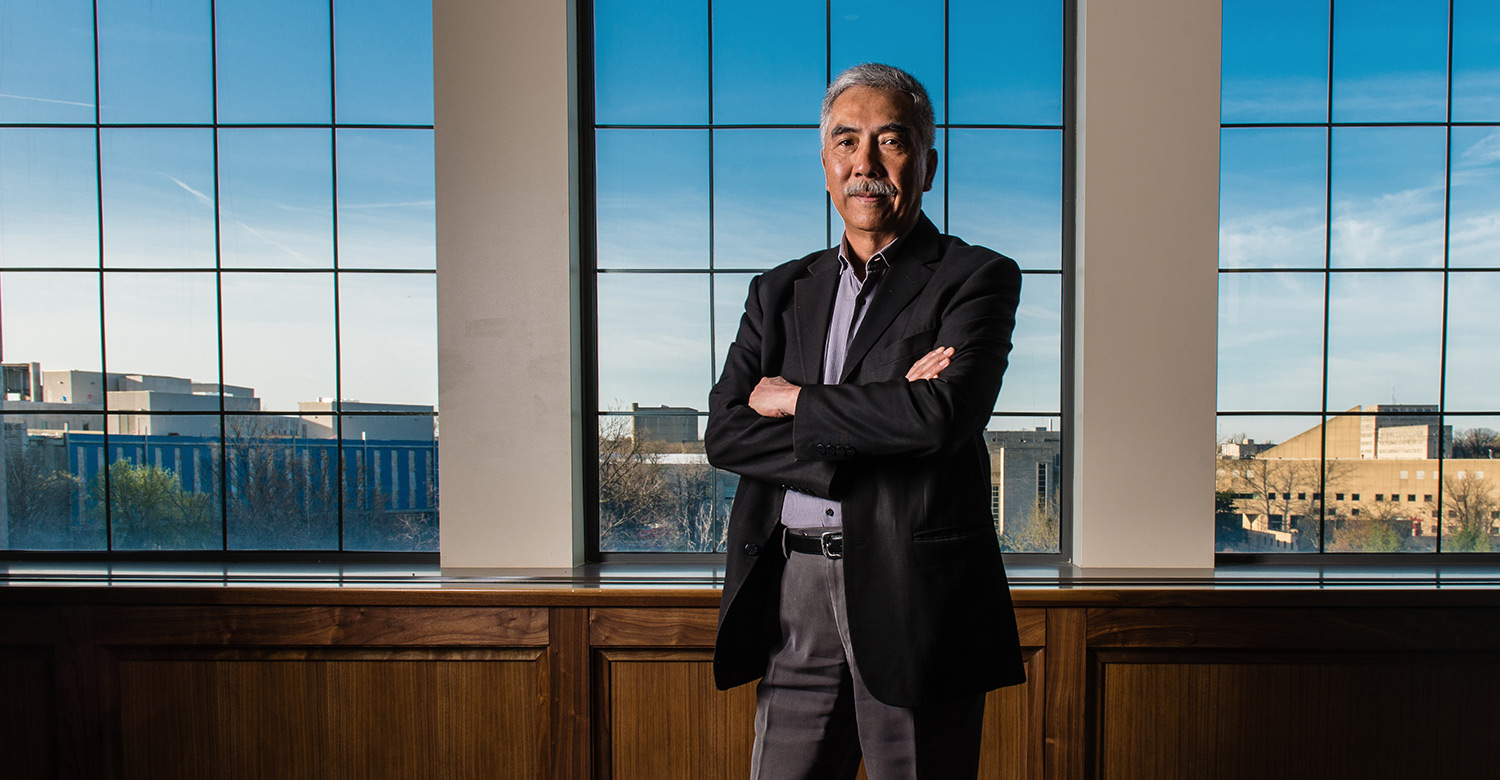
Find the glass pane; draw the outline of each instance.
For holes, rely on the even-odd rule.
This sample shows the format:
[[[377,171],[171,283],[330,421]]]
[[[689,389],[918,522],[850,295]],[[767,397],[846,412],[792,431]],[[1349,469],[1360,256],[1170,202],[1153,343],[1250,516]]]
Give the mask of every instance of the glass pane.
[[[437,449],[432,416],[379,416],[343,415],[341,420],[344,466],[342,473],[344,496],[344,550],[433,552],[439,549],[437,506]]]
[[[158,415],[132,413],[109,416],[108,473],[93,473],[88,483],[92,501],[108,505],[113,550],[201,550],[222,549],[222,504],[217,487],[221,484],[218,453],[221,437],[220,417],[213,415]]]
[[[1435,506],[1424,501],[1424,486],[1429,500],[1434,483],[1426,477],[1436,477],[1437,451],[1426,452],[1438,420],[1436,406],[1365,405],[1366,414],[1333,416],[1327,423],[1328,459],[1323,473],[1328,507],[1324,518],[1325,552],[1433,552],[1434,544],[1431,522],[1425,522]]]
[[[1442,336],[1442,274],[1432,273],[1336,274],[1331,278],[1328,344],[1328,409],[1335,412],[1370,403],[1435,404],[1439,396]]]
[[[213,121],[212,3],[205,0],[120,0],[97,4],[100,110],[101,121],[108,123],[208,123]]]
[[[665,0],[653,3],[640,3],[623,0],[599,0],[594,4],[596,120],[599,124],[705,124],[709,118],[709,71],[707,3],[696,0]]]
[[[40,363],[44,371],[99,371],[101,362],[101,339],[99,301],[99,278],[97,273],[34,273],[10,272],[0,275],[0,358],[9,363]],[[77,398],[65,397],[44,385],[43,396],[17,400],[77,402]]]
[[[996,407],[997,412],[1033,411],[1038,412],[1057,412],[1061,403],[1061,276],[1053,274],[1025,274],[1023,281],[1022,294],[1013,339],[1013,347]]]
[[[752,274],[717,274],[713,275],[714,295],[714,330],[715,352],[714,375],[716,380],[722,374],[730,345],[736,338],[741,318],[744,313],[749,284]]]
[[[0,4],[0,86],[0,123],[92,123],[94,119],[94,31],[93,4],[87,0],[34,0]]]
[[[1056,0],[1019,0],[1002,4],[980,0],[952,0],[949,4],[949,61],[951,109],[950,122],[972,124],[1034,124],[1057,125],[1062,123],[1063,25],[1063,3]],[[1003,41],[1005,56],[996,58],[997,36]]]
[[[1452,267],[1500,267],[1500,190],[1500,127],[1452,127],[1451,132],[1452,158],[1449,234],[1449,260]]]
[[[832,24],[831,37],[831,73],[835,76],[849,67],[866,62],[882,63],[901,68],[915,76],[925,87],[933,104],[936,122],[946,122],[944,65],[945,53],[944,5],[939,3],[905,3],[894,0],[832,0],[829,13]]]
[[[389,409],[399,405],[417,405],[419,409],[400,408],[405,411],[430,411],[438,402],[435,274],[341,274],[338,279],[341,398],[347,401],[361,401]]]
[[[1335,3],[1333,55],[1333,120],[1339,122],[1393,121],[1444,121],[1447,114],[1447,82],[1448,0],[1369,0]]]
[[[1218,360],[1218,409],[1240,411],[1320,411],[1322,401],[1322,383],[1324,274],[1262,274],[1232,273],[1219,275]]]
[[[341,268],[378,268],[435,269],[435,192],[434,137],[431,130],[343,130],[337,130],[338,156],[338,261]]]
[[[433,121],[433,95],[432,10],[430,0],[361,0],[354,2],[335,0],[335,43],[337,75],[338,121],[342,123],[403,124],[430,125]]]
[[[17,550],[97,550],[105,547],[103,513],[91,497],[87,475],[91,464],[95,473],[102,460],[102,415],[53,410],[0,414],[0,464],[5,474],[5,516],[8,536],[1,548]],[[23,406],[11,401],[6,409]]]
[[[1222,7],[1222,79],[1221,112],[1223,122],[1323,122],[1327,118],[1329,3],[1302,0],[1224,0]]]
[[[1456,0],[1453,4],[1452,47],[1452,63],[1453,73],[1451,114],[1454,121],[1500,121],[1500,7],[1489,0]]]
[[[1321,482],[1322,427],[1318,416],[1218,416],[1218,440],[1215,476],[1216,552],[1317,552],[1318,546]]]
[[[1494,304],[1500,297],[1500,272],[1455,272],[1450,275],[1448,294],[1448,358],[1446,362],[1445,408],[1452,411],[1500,411],[1500,396],[1495,392],[1500,383],[1495,355],[1500,354],[1500,312]]]
[[[707,131],[601,130],[596,134],[597,176],[597,232],[599,268],[708,268],[709,259],[709,139]]]
[[[118,273],[109,273],[105,280],[105,326],[107,369],[111,374],[140,375],[150,388],[164,387],[174,396],[192,395],[195,391],[214,392],[218,382],[218,328],[214,276],[206,273]]]
[[[711,468],[699,447],[687,449],[646,435],[641,431],[657,417],[609,415],[599,417],[600,549],[604,552],[708,552],[724,550],[728,508],[738,484],[737,476]]]
[[[100,131],[102,150],[102,201],[105,265],[112,267],[188,267],[211,268],[215,265],[214,192],[214,140],[210,129],[106,129]]]
[[[750,3],[745,0],[721,0],[713,3],[713,34],[714,122],[730,124],[816,124],[819,120],[819,108],[826,84],[826,8],[820,4],[783,0]]]
[[[818,155],[819,143],[817,131],[809,129],[716,130],[714,137],[714,264],[716,268],[770,268],[826,246],[824,179]]]
[[[1221,130],[1220,268],[1324,268],[1326,232],[1326,187],[1327,131],[1321,128],[1230,129]]]
[[[1332,206],[1331,264],[1335,267],[1438,267],[1442,266],[1446,148],[1445,129],[1438,127],[1407,128],[1337,128],[1333,130],[1331,170]]]
[[[90,129],[0,129],[0,265],[7,267],[97,267],[99,262],[98,213],[95,135]]]
[[[1060,421],[1058,417],[992,417],[985,435],[991,466],[990,504],[1002,550],[1009,553],[1057,553],[1061,551],[1060,520],[1061,471],[1062,467]]]
[[[332,176],[331,140],[327,129],[225,129],[219,134],[220,248],[223,267],[312,267],[329,268],[333,267]]]
[[[1014,258],[1023,269],[1057,270],[1061,268],[1062,198],[1062,133],[1050,130],[950,130],[950,231],[972,244],[983,245]]]
[[[301,438],[298,417],[235,415],[226,418],[226,456],[228,495],[228,546],[232,549],[326,550],[338,548],[338,453],[337,440]]]
[[[215,21],[217,32],[218,121],[229,123],[328,123],[331,118],[331,66],[328,4],[298,0],[216,0]]]
[[[712,346],[709,342],[708,276],[696,274],[618,274],[603,274],[598,277],[598,400],[601,410],[625,411],[637,406],[655,408],[663,406],[705,410],[712,377]]]
[[[226,384],[230,393],[259,401],[251,410],[296,411],[298,403],[336,396],[335,369],[334,287],[332,274],[224,274],[221,283],[223,314],[223,362]]]
[[[1439,500],[1422,502],[1430,511],[1425,521],[1429,538],[1435,533],[1436,517],[1442,517],[1440,550],[1444,552],[1500,552],[1500,479],[1500,418],[1494,416],[1448,416],[1443,420],[1452,438],[1451,456],[1442,461],[1440,490],[1434,490],[1437,473],[1428,472],[1428,481],[1423,484],[1424,495],[1439,492]]]

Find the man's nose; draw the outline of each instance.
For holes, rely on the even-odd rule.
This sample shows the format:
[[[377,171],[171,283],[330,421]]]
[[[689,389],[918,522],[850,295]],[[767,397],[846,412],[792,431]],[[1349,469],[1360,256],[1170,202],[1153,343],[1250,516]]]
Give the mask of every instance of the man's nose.
[[[871,178],[879,178],[885,174],[879,158],[878,143],[862,144],[854,156],[854,174]]]

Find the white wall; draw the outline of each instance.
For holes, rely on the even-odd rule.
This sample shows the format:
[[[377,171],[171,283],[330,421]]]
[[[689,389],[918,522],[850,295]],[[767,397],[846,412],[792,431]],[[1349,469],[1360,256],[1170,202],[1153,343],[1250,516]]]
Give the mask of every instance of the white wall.
[[[1074,468],[1074,560],[1084,566],[1206,567],[1212,565],[1219,86],[1219,3],[1208,0],[1081,0],[1078,186]],[[577,236],[574,20],[569,0],[435,0],[439,338],[443,567],[568,567],[582,558],[579,437],[595,423],[577,407]]]

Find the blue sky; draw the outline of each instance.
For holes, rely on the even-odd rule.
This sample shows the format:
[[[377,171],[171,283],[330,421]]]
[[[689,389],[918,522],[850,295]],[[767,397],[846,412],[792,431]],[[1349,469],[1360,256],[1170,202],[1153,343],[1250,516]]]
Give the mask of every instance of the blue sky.
[[[97,93],[95,83],[93,3],[87,0],[9,0],[0,7],[0,125],[90,125],[90,127],[0,127],[0,351],[6,361],[39,361],[48,369],[98,369],[105,353],[111,372],[174,374],[212,383],[218,378],[221,340],[225,383],[255,387],[269,410],[295,410],[297,402],[336,395],[335,353],[346,400],[433,405],[437,404],[435,283],[431,274],[347,273],[335,284],[332,270],[336,243],[340,269],[435,269],[435,198],[432,130],[372,127],[328,128],[335,121],[347,125],[432,124],[431,6],[427,0],[337,0],[333,5],[303,0],[119,0],[99,4]],[[99,274],[7,272],[17,268],[99,269],[107,269],[102,296],[107,344],[101,345]],[[218,293],[212,272],[217,264],[227,270],[256,269],[273,273],[225,274]],[[325,125],[318,127],[212,127],[220,125]],[[96,96],[99,122],[97,164],[95,142]],[[189,127],[124,127],[175,123]]]
[[[1327,410],[1340,411],[1358,404],[1440,402],[1453,413],[1493,411],[1500,407],[1500,375],[1492,357],[1500,350],[1500,320],[1492,303],[1496,274],[1455,272],[1448,278],[1446,323],[1444,317],[1444,252],[1450,268],[1500,268],[1500,8],[1493,3],[1459,0],[1453,4],[1451,119],[1482,124],[1448,129],[1448,0],[1344,2],[1335,4],[1330,75],[1328,2],[1229,0],[1224,4],[1222,120],[1227,123],[1316,124],[1333,123],[1440,123],[1436,127],[1342,126],[1227,128],[1221,134],[1220,269],[1272,269],[1274,273],[1220,274],[1219,410],[1319,412],[1323,407],[1323,360],[1326,316]],[[1316,424],[1316,416],[1220,417],[1220,435],[1242,433],[1276,442]],[[1454,429],[1496,425],[1492,417],[1451,416]],[[1326,265],[1340,273],[1294,273]]]
[[[818,157],[818,106],[829,74],[862,61],[884,61],[907,69],[925,81],[941,125],[1026,125],[1022,128],[956,127],[936,140],[941,164],[924,210],[942,228],[1015,257],[1025,269],[1051,271],[1061,269],[1062,3],[950,1],[946,32],[943,2],[714,2],[712,22],[702,1],[643,4],[603,0],[595,5],[597,135],[599,265],[611,271],[664,270],[674,273],[606,273],[599,275],[600,409],[628,409],[632,402],[706,408],[706,396],[734,333],[752,274],[836,242],[843,227],[827,204]],[[1004,411],[1056,413],[1060,407],[1060,276],[1027,275],[1012,362],[998,408]],[[1054,426],[1056,421],[1044,418],[995,420],[998,427]],[[709,125],[793,125],[779,127],[704,129]],[[951,51],[945,68],[944,34]]]
[[[938,225],[1044,272],[1061,268],[1061,2],[955,0],[939,3],[716,0],[711,21],[703,0],[597,0],[596,90],[599,266],[617,272],[600,276],[600,408],[663,404],[701,408],[734,330],[751,273],[827,245],[841,228],[826,206],[813,127],[827,74],[859,61],[882,60],[913,70],[932,90],[940,123],[959,125],[937,140],[943,163],[926,209]],[[1443,322],[1443,248],[1455,270],[1500,267],[1500,6],[1476,0],[1454,2],[1451,118],[1474,126],[1436,127],[1323,127],[1324,122],[1442,122],[1449,112],[1447,0],[1340,2],[1333,22],[1331,78],[1328,2],[1227,0],[1224,4],[1223,118],[1226,123],[1313,123],[1309,126],[1223,130],[1220,268],[1275,271],[1220,275],[1220,410],[1320,412],[1323,403],[1324,275],[1325,262],[1340,270],[1328,285],[1328,407],[1391,401],[1434,404],[1443,386],[1451,410],[1492,411],[1500,317],[1484,301],[1497,285],[1486,272],[1453,275]],[[38,360],[50,368],[98,368],[99,275],[11,273],[17,267],[92,269],[106,269],[180,269],[182,273],[105,275],[110,369],[214,378],[220,361],[212,267],[274,271],[223,277],[224,381],[257,387],[271,409],[334,394],[331,355],[340,348],[344,397],[373,402],[436,403],[435,295],[431,275],[345,274],[340,281],[341,342],[334,339],[332,276],[297,272],[332,268],[335,236],[343,269],[435,268],[432,131],[372,128],[103,128],[96,167],[93,127],[0,127],[0,349],[5,360]],[[410,124],[432,123],[430,8],[419,0],[341,0],[335,6],[336,79],[330,69],[328,4],[298,0],[219,0],[217,53],[206,0],[121,0],[100,5],[98,115],[106,123],[237,124]],[[96,108],[92,2],[12,0],[0,6],[0,124],[93,125]],[[1055,413],[1060,407],[1060,278],[1028,274],[1000,412]],[[1221,427],[1276,440],[1306,428],[1304,418],[1229,418]],[[1445,377],[1438,357],[1446,324],[1449,350]],[[995,425],[1029,427],[1030,420],[1002,418]]]

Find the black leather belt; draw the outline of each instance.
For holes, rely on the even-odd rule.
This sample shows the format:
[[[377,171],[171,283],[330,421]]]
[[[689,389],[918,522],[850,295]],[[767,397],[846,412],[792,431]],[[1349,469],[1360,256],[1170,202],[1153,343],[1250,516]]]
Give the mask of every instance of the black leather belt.
[[[843,537],[842,532],[833,531],[825,532],[818,536],[810,536],[797,533],[789,530],[785,536],[787,549],[792,552],[822,555],[831,559],[838,559],[843,557]]]

